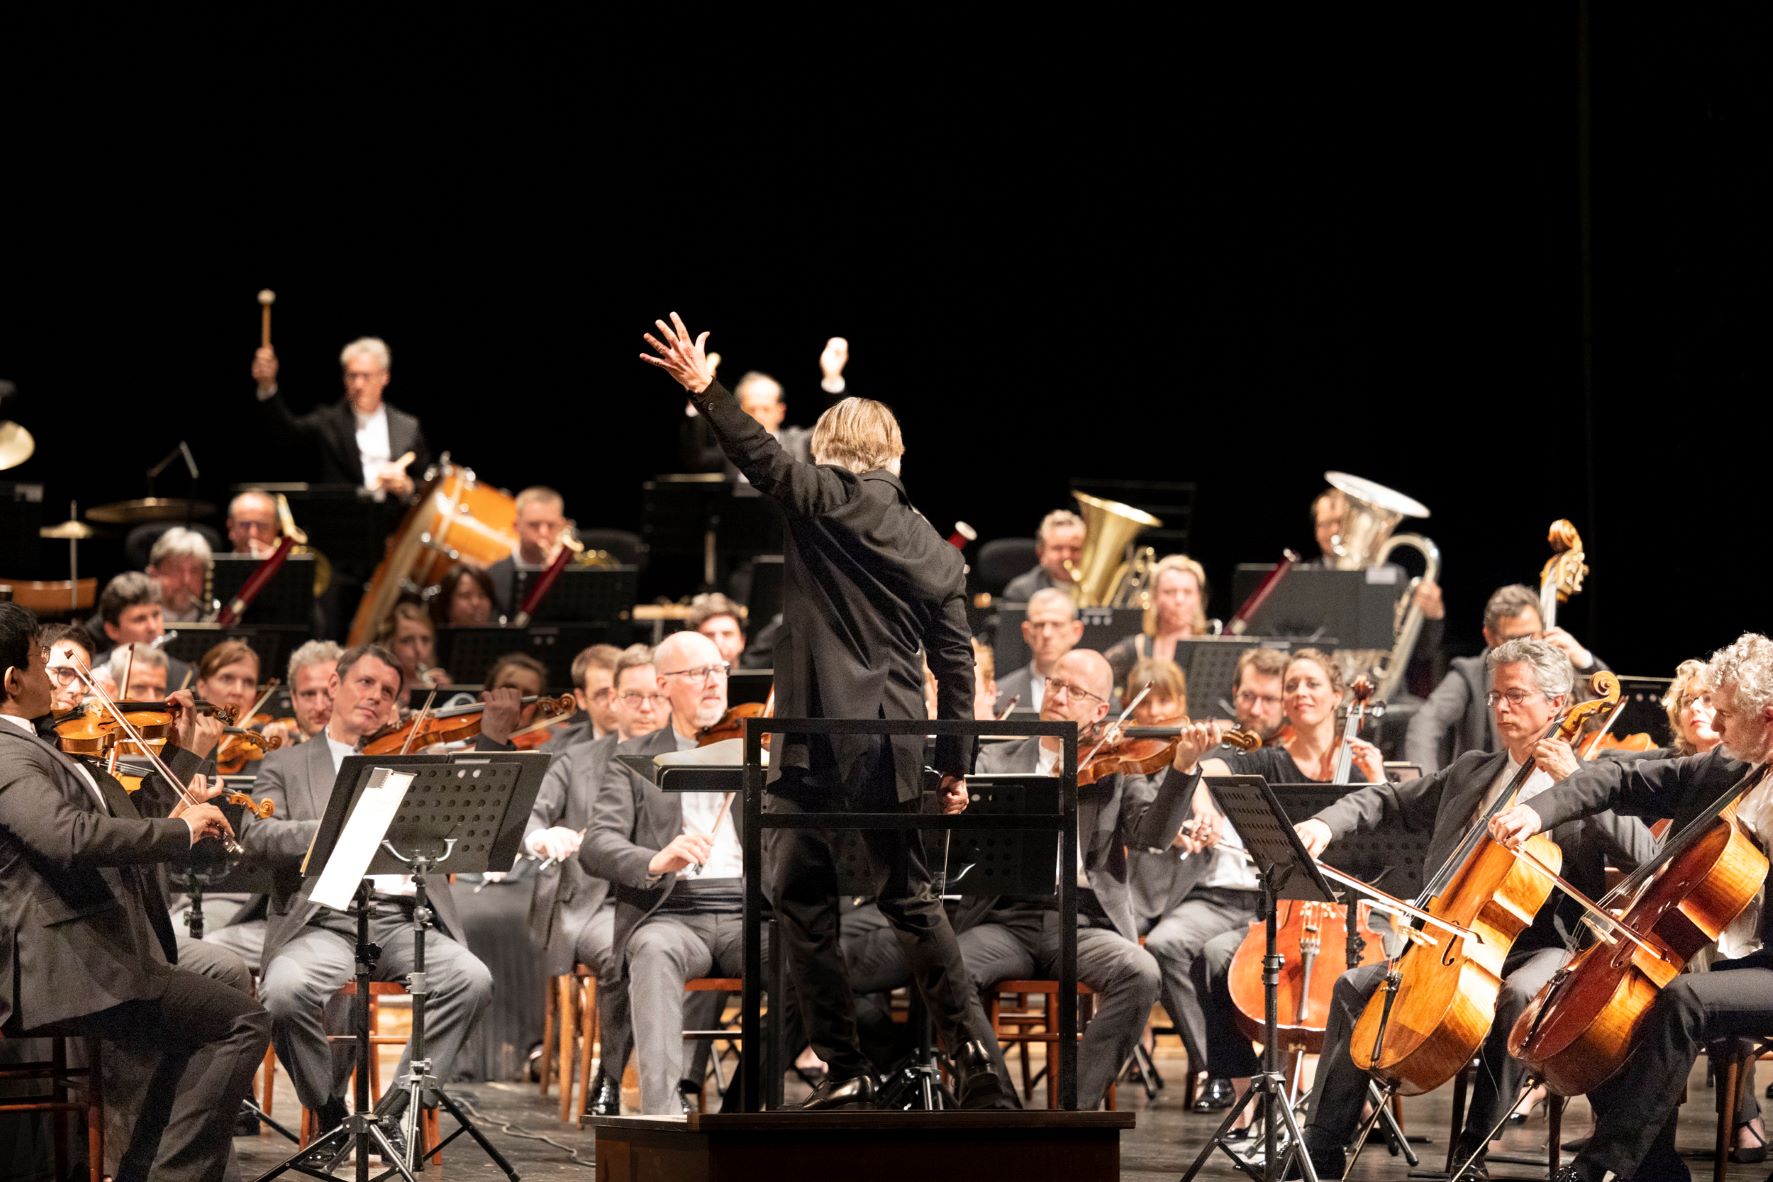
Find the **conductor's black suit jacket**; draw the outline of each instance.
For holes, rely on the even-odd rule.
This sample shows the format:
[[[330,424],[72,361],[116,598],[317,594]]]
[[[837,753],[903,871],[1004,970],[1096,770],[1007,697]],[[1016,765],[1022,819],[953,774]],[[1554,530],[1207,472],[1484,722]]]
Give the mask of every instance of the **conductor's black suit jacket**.
[[[190,848],[189,829],[182,819],[142,818],[120,785],[101,771],[92,772],[106,803],[102,808],[71,759],[8,722],[0,721],[0,1030],[13,1035],[103,1011],[123,1003],[158,998],[176,960],[176,940],[151,867]]]
[[[347,398],[299,415],[290,410],[280,392],[260,402],[261,410],[275,430],[305,439],[317,451],[318,465],[317,482],[363,485],[365,474],[357,445],[354,413]],[[432,457],[416,416],[384,403],[387,415],[391,457],[396,458],[411,450],[416,458],[407,470],[416,480],[430,463]]]
[[[780,502],[786,514],[783,624],[775,655],[777,716],[908,720],[927,718],[920,655],[925,655],[937,681],[939,718],[964,721],[973,718],[973,657],[964,608],[962,556],[911,506],[899,477],[883,469],[859,475],[841,468],[798,462],[716,382],[694,400],[725,452],[758,490]],[[901,803],[919,798],[925,745],[922,736],[809,738],[783,735],[772,746],[772,781],[796,768],[820,785],[858,790],[891,782]],[[936,771],[960,775],[970,770],[972,743],[950,736],[937,742],[933,759]]]

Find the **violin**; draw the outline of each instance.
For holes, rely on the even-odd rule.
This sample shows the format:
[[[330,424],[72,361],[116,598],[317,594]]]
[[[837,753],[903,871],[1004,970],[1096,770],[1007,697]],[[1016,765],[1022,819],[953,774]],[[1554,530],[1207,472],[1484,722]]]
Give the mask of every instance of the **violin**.
[[[479,735],[486,703],[473,703],[467,705],[435,711],[423,710],[408,720],[391,725],[370,738],[360,749],[361,754],[376,756],[405,754],[435,745],[470,741]],[[548,716],[569,713],[577,706],[571,693],[557,696],[529,695],[521,698],[521,706],[535,705],[539,713]]]
[[[95,701],[64,716],[54,722],[59,747],[65,754],[102,758],[112,751],[114,744],[121,742],[133,745],[134,738],[127,734],[116,718]],[[170,737],[179,709],[177,702],[120,701],[114,704],[142,741],[159,746]],[[229,725],[234,723],[234,714],[230,708],[198,699],[193,704],[199,713],[216,715]]]
[[[1759,780],[1756,768],[1691,821],[1652,859],[1624,880],[1600,902],[1636,897],[1618,921],[1615,940],[1589,945],[1557,973],[1528,1006],[1510,1033],[1509,1050],[1555,1093],[1567,1096],[1585,1094],[1616,1072],[1631,1049],[1641,1022],[1663,987],[1670,983],[1696,954],[1715,941],[1754,900],[1768,873],[1769,861],[1735,816],[1736,802]]]
[[[774,707],[774,691],[773,685],[764,703],[744,703],[731,707],[716,721],[698,731],[697,738],[698,748],[743,738],[745,719],[772,717]],[[766,734],[761,741],[765,750],[769,748],[772,735]]]
[[[1538,765],[1529,759],[1428,882],[1415,902],[1437,920],[1470,934],[1442,933],[1433,947],[1408,946],[1393,963],[1384,987],[1374,994],[1355,1026],[1350,1044],[1353,1062],[1405,1095],[1426,1093],[1446,1083],[1469,1063],[1490,1031],[1502,982],[1502,966],[1515,939],[1528,928],[1556,884],[1562,853],[1546,834],[1535,834],[1521,855],[1488,837],[1488,820],[1509,806]],[[1598,697],[1571,707],[1556,725],[1556,736],[1569,743],[1588,720],[1619,701],[1618,677],[1603,671],[1591,679]]]
[[[260,761],[267,752],[278,749],[281,745],[281,737],[273,736],[269,738],[250,728],[231,727],[226,729],[214,756],[218,773],[224,775],[240,775],[247,764]]]
[[[1114,774],[1152,775],[1173,763],[1182,730],[1193,725],[1185,715],[1171,719],[1160,719],[1153,725],[1121,728],[1113,741],[1098,744],[1079,765],[1076,776],[1076,787],[1088,787]],[[1231,728],[1222,735],[1220,744],[1246,751],[1258,750],[1263,741],[1252,731]]]

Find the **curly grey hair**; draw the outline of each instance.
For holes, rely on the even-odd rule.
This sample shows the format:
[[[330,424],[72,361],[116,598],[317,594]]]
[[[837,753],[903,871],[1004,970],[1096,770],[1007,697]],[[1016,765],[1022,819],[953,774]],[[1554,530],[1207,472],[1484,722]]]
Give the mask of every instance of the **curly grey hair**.
[[[1718,650],[1712,655],[1707,666],[1705,680],[1715,689],[1731,688],[1734,692],[1736,713],[1747,716],[1758,715],[1773,702],[1773,641],[1764,635],[1755,633],[1744,633],[1734,643]]]
[[[1523,663],[1532,667],[1534,679],[1540,691],[1548,697],[1567,695],[1571,690],[1574,679],[1574,671],[1568,658],[1560,649],[1548,642],[1528,637],[1523,637],[1507,641],[1493,649],[1486,655],[1486,667],[1492,674],[1503,664]]]

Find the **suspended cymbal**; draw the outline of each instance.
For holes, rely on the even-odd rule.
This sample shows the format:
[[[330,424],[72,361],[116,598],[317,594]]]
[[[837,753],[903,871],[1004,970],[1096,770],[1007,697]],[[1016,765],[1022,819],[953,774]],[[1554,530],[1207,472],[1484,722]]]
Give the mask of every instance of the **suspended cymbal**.
[[[148,522],[175,521],[207,516],[214,512],[215,506],[208,502],[179,498],[149,497],[97,506],[88,511],[89,519],[103,523],[131,525]]]
[[[17,423],[9,421],[0,421],[0,470],[9,469],[25,462],[34,452],[35,444],[30,432]]]
[[[59,540],[87,540],[97,536],[99,531],[94,530],[89,524],[75,520],[69,520],[55,525],[40,528],[39,533],[41,538]]]

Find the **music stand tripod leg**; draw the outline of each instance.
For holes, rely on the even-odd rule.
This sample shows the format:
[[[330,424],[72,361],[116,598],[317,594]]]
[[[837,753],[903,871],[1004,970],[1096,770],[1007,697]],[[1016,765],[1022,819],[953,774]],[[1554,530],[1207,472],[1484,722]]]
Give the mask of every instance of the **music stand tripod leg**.
[[[1449,1176],[1447,1182],[1456,1182],[1469,1171],[1478,1159],[1486,1155],[1490,1144],[1500,1136],[1509,1119],[1533,1090],[1541,1081],[1529,1073],[1523,1078],[1521,1086],[1514,1100],[1488,1131],[1479,1148],[1466,1157],[1464,1161],[1460,1162]]]
[[[1381,1085],[1369,1082],[1369,1091],[1373,1098],[1374,1110],[1372,1114],[1362,1121],[1356,1138],[1348,1154],[1345,1176],[1350,1172],[1363,1151],[1374,1128],[1383,1119],[1389,1116],[1389,1102],[1396,1089],[1389,1085]]]

